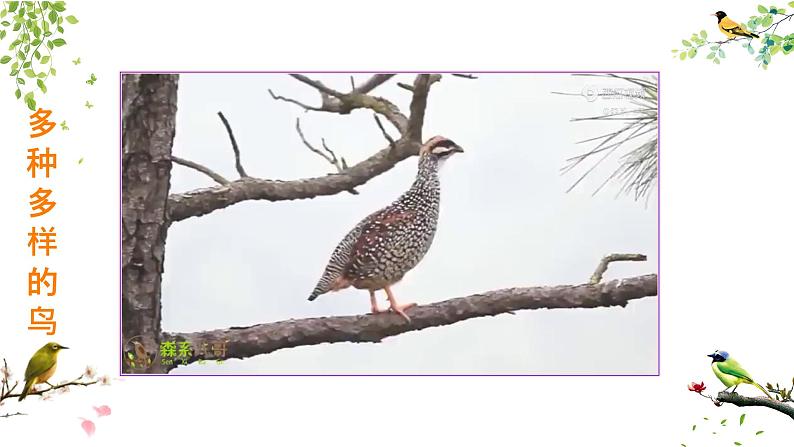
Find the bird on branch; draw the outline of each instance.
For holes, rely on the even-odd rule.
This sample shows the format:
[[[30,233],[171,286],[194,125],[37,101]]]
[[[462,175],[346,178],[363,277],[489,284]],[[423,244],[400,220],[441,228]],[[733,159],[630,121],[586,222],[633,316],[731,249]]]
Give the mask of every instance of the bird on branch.
[[[411,188],[390,205],[371,214],[358,223],[337,246],[320,280],[308,299],[311,301],[328,292],[341,290],[351,286],[369,291],[372,313],[391,311],[401,315],[406,321],[411,322],[404,310],[416,304],[398,304],[390,287],[402,279],[404,275],[418,264],[430,248],[436,231],[439,210],[440,196],[439,167],[454,153],[463,152],[462,148],[448,138],[436,136],[426,142],[420,149],[417,176]],[[378,307],[375,292],[384,289],[390,304],[390,309],[382,310]]]
[[[718,11],[711,15],[717,17],[719,30],[731,39],[735,39],[737,37],[745,37],[758,38],[759,35],[748,31],[744,26],[739,24],[728,18],[725,12],[721,11]]]
[[[57,366],[57,358],[60,351],[68,348],[59,344],[51,341],[35,352],[27,366],[25,373],[25,384],[22,392],[18,400],[22,401],[30,391],[31,387],[39,383],[46,383],[51,378],[55,371]]]
[[[766,390],[752,379],[747,371],[743,369],[741,365],[725,351],[717,350],[713,353],[706,356],[712,358],[712,370],[719,380],[726,386],[725,390],[733,386],[733,393],[739,385],[744,383],[753,385],[762,391],[765,395],[771,399],[771,397]]]

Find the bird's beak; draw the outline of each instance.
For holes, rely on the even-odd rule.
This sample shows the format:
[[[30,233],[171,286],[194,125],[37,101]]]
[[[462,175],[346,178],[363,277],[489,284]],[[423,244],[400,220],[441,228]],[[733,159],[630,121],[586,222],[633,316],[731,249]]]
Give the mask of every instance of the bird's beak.
[[[716,14],[712,13],[712,14],[709,15],[711,16],[715,16],[716,18]]]
[[[456,152],[463,153],[464,151],[460,146],[456,146],[450,150],[453,152]]]
[[[708,354],[707,357],[714,358],[714,354]]]
[[[64,346],[60,346],[60,349],[71,349],[69,348]]]

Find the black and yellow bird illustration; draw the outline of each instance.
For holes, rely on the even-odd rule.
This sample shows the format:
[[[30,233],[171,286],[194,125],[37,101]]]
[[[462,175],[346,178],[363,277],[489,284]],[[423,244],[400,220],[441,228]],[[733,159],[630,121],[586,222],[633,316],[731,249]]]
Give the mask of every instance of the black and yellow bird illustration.
[[[735,39],[737,37],[743,37],[758,38],[759,35],[748,31],[743,25],[739,24],[728,18],[725,12],[721,11],[718,11],[712,15],[717,17],[719,30],[731,39]]]

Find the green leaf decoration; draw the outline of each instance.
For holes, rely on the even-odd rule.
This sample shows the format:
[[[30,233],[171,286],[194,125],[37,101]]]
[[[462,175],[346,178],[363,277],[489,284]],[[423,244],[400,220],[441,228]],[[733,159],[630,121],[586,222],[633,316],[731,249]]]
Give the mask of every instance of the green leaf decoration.
[[[741,414],[740,418],[739,419],[739,425],[742,426],[745,420],[746,414]]]
[[[683,61],[684,60],[686,59],[687,55],[687,53],[682,51],[683,52],[679,53],[679,59]]]
[[[721,420],[720,424],[723,426],[725,426],[727,421],[727,419],[722,419],[724,420]]]
[[[703,29],[700,33],[700,36],[704,39],[708,38],[707,37],[707,32],[704,30]]]
[[[697,53],[697,51],[695,48],[691,48],[688,52],[688,57],[691,59],[695,57]]]
[[[74,16],[72,15],[70,15],[66,17],[66,21],[71,24],[75,24],[78,23],[78,19]]]
[[[34,93],[35,92],[31,91],[24,96],[24,101],[30,110],[34,111],[37,110],[36,107],[36,102],[34,98]]]
[[[11,57],[6,55],[1,58],[0,59],[0,64],[5,64],[11,61]]]
[[[686,40],[682,40],[682,44],[687,47],[691,47],[692,46],[690,42]]]
[[[758,12],[764,14],[768,13],[768,12],[767,8],[761,5],[758,5]]]
[[[692,431],[695,431],[697,426],[698,425],[693,425],[692,427]]]
[[[734,445],[739,446],[743,445],[742,444],[741,442],[736,441],[735,440]]]
[[[60,38],[56,38],[51,41],[52,43],[55,47],[59,47],[65,45],[66,43],[66,41],[64,39]]]
[[[765,432],[762,430],[758,431],[754,434],[757,436],[762,434]]]

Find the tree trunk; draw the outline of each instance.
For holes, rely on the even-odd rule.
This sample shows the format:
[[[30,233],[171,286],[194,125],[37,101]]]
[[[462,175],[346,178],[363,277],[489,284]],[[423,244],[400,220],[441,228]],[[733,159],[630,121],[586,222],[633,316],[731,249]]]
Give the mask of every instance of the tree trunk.
[[[122,104],[124,109],[122,119],[122,249],[121,256],[123,351],[130,349],[132,341],[141,342],[151,360],[159,350],[161,331],[161,277],[163,270],[165,245],[169,223],[166,209],[170,187],[171,153],[175,127],[178,75],[124,75],[122,82]],[[134,369],[127,361],[122,361],[124,372],[160,372],[159,362],[149,361],[137,364]]]

